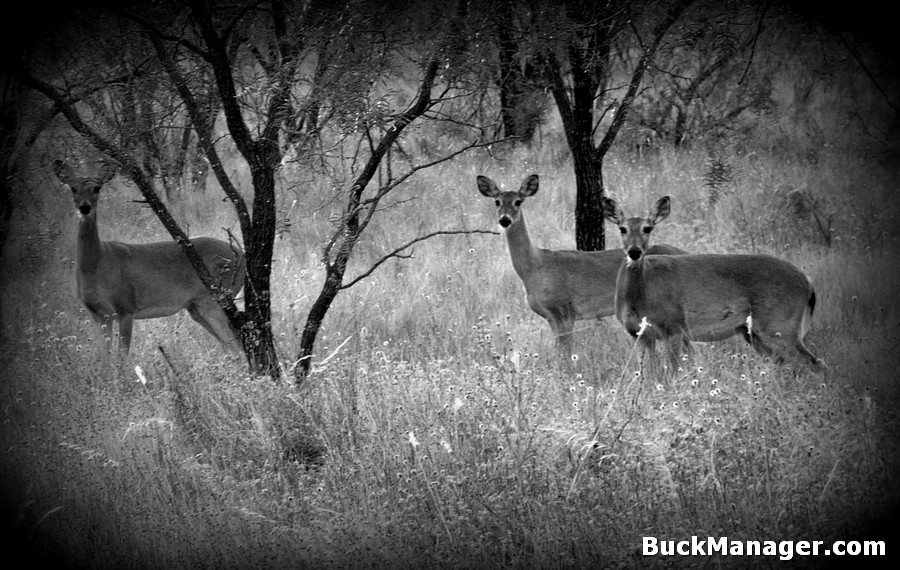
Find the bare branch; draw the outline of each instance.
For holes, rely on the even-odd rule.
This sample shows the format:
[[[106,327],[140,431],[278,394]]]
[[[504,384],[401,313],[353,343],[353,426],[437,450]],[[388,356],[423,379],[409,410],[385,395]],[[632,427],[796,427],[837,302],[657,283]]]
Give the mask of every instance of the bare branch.
[[[143,28],[150,35],[162,40],[169,41],[183,46],[200,57],[207,62],[211,61],[210,54],[197,45],[182,37],[164,33],[160,29],[144,18],[127,9],[120,11],[122,16],[134,22]]]
[[[842,33],[838,35],[843,44],[856,62],[873,85],[882,96],[885,102],[893,109],[895,113],[900,113],[900,109],[896,103],[892,101],[890,96],[882,85],[877,79],[867,66],[858,52],[850,43],[847,39],[846,35]]]
[[[364,272],[350,281],[340,286],[340,290],[349,288],[370,275],[381,265],[392,258],[409,258],[413,255],[402,255],[402,252],[417,243],[439,235],[485,234],[499,235],[499,232],[488,230],[439,230],[416,238],[399,247],[382,257],[373,264]]]
[[[621,103],[617,109],[612,121],[603,139],[594,152],[596,156],[603,157],[612,145],[620,129],[623,124],[633,102],[646,70],[652,61],[667,31],[694,0],[682,0],[669,10],[665,18],[655,29],[651,43],[644,50],[637,65],[634,70],[629,87]]]

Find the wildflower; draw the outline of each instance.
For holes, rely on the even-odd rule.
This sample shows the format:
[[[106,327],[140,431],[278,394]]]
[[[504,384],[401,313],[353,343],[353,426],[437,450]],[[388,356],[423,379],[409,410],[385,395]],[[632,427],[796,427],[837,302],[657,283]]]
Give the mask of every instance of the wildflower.
[[[646,317],[642,317],[639,330],[636,336],[639,338],[643,335],[645,331],[648,327],[652,326],[649,322]]]
[[[510,355],[509,360],[512,363],[517,372],[519,370],[521,353],[519,351],[515,351]]]
[[[714,378],[711,381],[711,385],[715,386],[718,382],[718,379]]]
[[[664,389],[661,383],[656,385],[656,390],[658,391],[662,391]]]
[[[572,362],[577,362],[579,358],[580,357],[576,354],[572,354],[571,357]]]
[[[419,446],[419,442],[412,431],[411,431],[409,432],[408,433],[408,440],[410,444],[413,448],[415,448]]]
[[[134,370],[138,379],[138,380],[141,384],[145,385],[147,384],[147,380],[140,365],[135,365]]]
[[[752,316],[748,314],[746,321],[747,334],[752,337],[752,327],[753,325],[752,320]]]

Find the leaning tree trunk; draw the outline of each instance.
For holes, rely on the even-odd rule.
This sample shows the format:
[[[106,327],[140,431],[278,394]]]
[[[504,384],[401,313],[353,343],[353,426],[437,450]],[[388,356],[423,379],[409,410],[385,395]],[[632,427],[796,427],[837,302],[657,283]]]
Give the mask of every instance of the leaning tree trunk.
[[[360,221],[362,195],[380,167],[382,160],[407,126],[427,111],[433,103],[430,96],[436,78],[439,62],[438,58],[432,58],[425,69],[416,99],[408,109],[396,119],[375,148],[350,190],[345,219],[342,227],[336,236],[341,236],[337,251],[333,260],[329,259],[330,247],[326,249],[323,261],[326,268],[326,281],[308,316],[301,338],[301,342],[294,373],[297,384],[302,383],[308,376],[311,370],[311,359],[316,338],[322,322],[333,301],[342,287],[347,264],[354,248],[371,215],[364,221]],[[378,204],[377,198],[368,207],[373,214]]]

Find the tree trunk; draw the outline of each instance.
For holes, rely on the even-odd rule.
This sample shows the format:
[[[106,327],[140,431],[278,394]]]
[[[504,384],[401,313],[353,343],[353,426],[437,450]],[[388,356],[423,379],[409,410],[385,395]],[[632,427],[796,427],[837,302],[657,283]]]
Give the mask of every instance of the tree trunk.
[[[605,194],[602,176],[602,157],[595,157],[592,149],[586,149],[579,152],[573,151],[573,158],[576,183],[576,210],[575,214],[576,248],[581,251],[599,251],[605,249],[605,238],[604,219],[601,202]]]
[[[536,112],[533,92],[541,93],[541,89],[536,89],[533,84],[533,67],[526,61],[521,61],[520,49],[515,36],[514,6],[512,0],[504,0],[498,4],[497,42],[498,46],[499,72],[498,85],[500,92],[500,114],[505,136],[516,137],[526,143],[530,143],[533,137],[540,119],[540,113]]]
[[[552,77],[551,91],[557,104],[562,120],[564,133],[572,155],[576,184],[576,200],[575,217],[576,249],[583,251],[596,251],[605,249],[605,237],[601,202],[604,194],[601,169],[603,157],[596,152],[593,143],[593,114],[592,109],[593,89],[583,84],[573,89],[571,99],[563,81],[560,68],[552,57],[550,61]]]
[[[246,283],[244,289],[246,320],[242,325],[242,334],[245,350],[251,370],[258,373],[270,376],[274,379],[280,379],[280,370],[271,325],[271,267],[274,245],[276,213],[275,206],[275,185],[274,168],[265,163],[251,167],[254,188],[253,219],[248,241],[245,245],[247,273]]]
[[[294,374],[298,384],[309,375],[311,368],[311,362],[317,336],[326,315],[341,288],[344,271],[342,267],[339,271],[329,269],[325,283],[318,297],[309,311],[301,337],[299,354]]]
[[[301,338],[301,345],[294,373],[297,385],[302,383],[307,377],[311,369],[311,359],[316,337],[322,322],[334,299],[342,287],[347,264],[360,235],[377,209],[379,198],[375,198],[366,206],[368,213],[361,222],[360,206],[362,194],[375,175],[384,157],[407,126],[427,111],[433,103],[430,96],[436,78],[439,62],[438,58],[432,58],[426,66],[416,99],[408,109],[393,122],[375,148],[350,190],[343,228],[336,234],[335,241],[340,240],[334,260],[329,262],[328,257],[334,242],[326,249],[324,264],[327,272],[326,281],[308,316]]]

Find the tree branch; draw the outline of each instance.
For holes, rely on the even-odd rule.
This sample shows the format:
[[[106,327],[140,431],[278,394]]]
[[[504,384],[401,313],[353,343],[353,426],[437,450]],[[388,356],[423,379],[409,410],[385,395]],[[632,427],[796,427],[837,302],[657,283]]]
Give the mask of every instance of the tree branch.
[[[237,319],[238,311],[233,300],[223,291],[218,282],[214,280],[192,243],[154,191],[152,185],[134,159],[119,147],[115,145],[102,136],[83,120],[79,113],[63,94],[52,85],[22,72],[20,76],[22,83],[43,94],[56,104],[71,126],[77,132],[96,148],[117,162],[124,171],[136,184],[149,205],[170,235],[182,248],[201,281],[220,304],[229,317]]]
[[[653,39],[644,51],[634,71],[627,91],[621,103],[617,109],[612,121],[601,142],[594,152],[596,156],[603,157],[612,145],[628,114],[644,75],[655,55],[667,31],[694,0],[681,0],[669,10],[664,20],[655,28]]]
[[[417,243],[439,235],[485,234],[499,235],[499,232],[488,230],[438,230],[416,238],[399,247],[382,257],[373,264],[364,272],[355,278],[346,283],[341,285],[339,289],[345,289],[349,288],[370,275],[381,265],[392,258],[399,257],[410,257],[401,255],[402,252]]]

